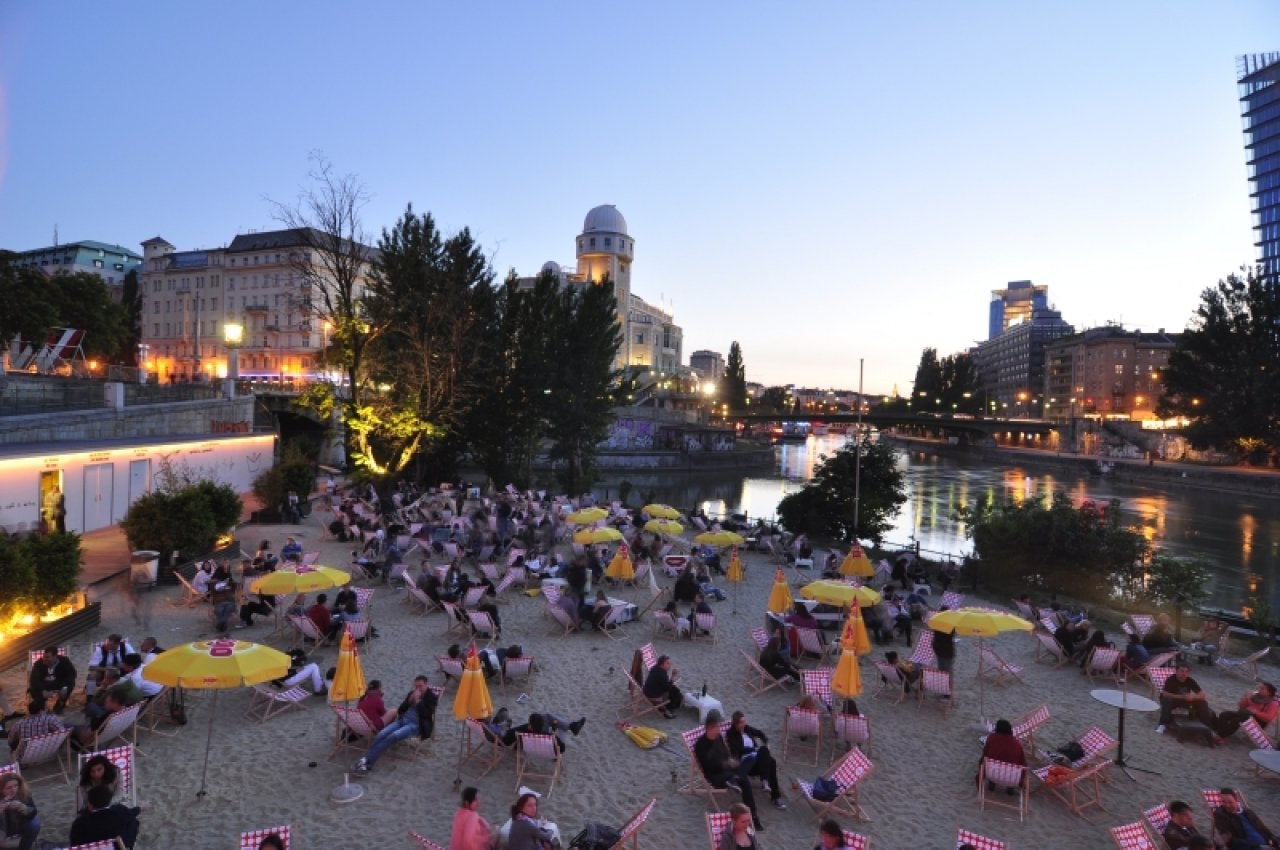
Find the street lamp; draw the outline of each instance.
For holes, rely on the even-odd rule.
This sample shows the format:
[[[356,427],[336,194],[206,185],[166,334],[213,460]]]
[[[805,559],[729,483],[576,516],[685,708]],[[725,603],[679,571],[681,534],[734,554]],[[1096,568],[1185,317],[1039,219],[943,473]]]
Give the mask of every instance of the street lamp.
[[[230,320],[223,323],[223,336],[224,344],[227,350],[227,397],[234,397],[236,383],[239,378],[238,352],[244,341],[244,325],[237,321]]]

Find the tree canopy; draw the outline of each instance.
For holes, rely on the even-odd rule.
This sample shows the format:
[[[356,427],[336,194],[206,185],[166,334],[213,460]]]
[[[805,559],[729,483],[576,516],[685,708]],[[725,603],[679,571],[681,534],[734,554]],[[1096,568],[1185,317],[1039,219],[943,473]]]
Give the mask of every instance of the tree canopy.
[[[60,273],[50,276],[36,268],[15,266],[12,262],[13,254],[0,252],[0,313],[0,339],[8,340],[18,336],[40,348],[51,327],[68,327],[85,331],[83,346],[86,356],[113,362],[128,362],[131,339],[129,310],[111,299],[110,287],[98,276],[90,272]]]
[[[731,343],[727,360],[725,373],[721,381],[720,395],[722,403],[727,404],[730,410],[740,411],[746,409],[747,403],[745,368],[741,347],[736,340]]]
[[[965,351],[938,359],[936,349],[926,347],[923,351],[917,370],[913,387],[913,399],[916,406],[923,410],[942,410],[948,412],[956,411],[970,413],[982,413],[981,381],[974,358]]]
[[[861,446],[861,471],[857,474],[859,445],[851,440],[830,456],[824,456],[811,481],[800,490],[783,498],[777,509],[781,524],[791,532],[825,536],[846,541],[856,537],[880,542],[906,499],[905,476],[899,467],[896,451],[887,444],[864,441]],[[859,485],[855,500],[855,480]]]

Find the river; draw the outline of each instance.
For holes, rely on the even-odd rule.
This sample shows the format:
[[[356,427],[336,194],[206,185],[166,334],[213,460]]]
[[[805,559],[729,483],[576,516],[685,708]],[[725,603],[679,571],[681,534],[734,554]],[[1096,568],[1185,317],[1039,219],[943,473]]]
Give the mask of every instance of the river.
[[[1209,606],[1239,611],[1253,595],[1268,600],[1273,609],[1280,609],[1280,513],[1274,500],[1196,490],[1173,493],[1150,487],[1119,484],[1106,477],[1043,472],[1013,464],[994,466],[959,458],[934,456],[903,450],[899,460],[906,477],[908,498],[885,542],[906,545],[916,542],[928,553],[961,555],[973,550],[963,525],[954,519],[954,507],[993,493],[997,498],[1020,498],[1066,492],[1076,504],[1089,499],[1102,504],[1116,498],[1129,521],[1138,526],[1155,546],[1176,556],[1205,558],[1212,570]],[[631,475],[636,493],[684,508],[700,506],[711,516],[739,513],[772,519],[780,499],[810,479],[823,454],[834,452],[847,438],[833,435],[780,445],[776,450],[777,464],[773,475],[720,474],[668,477],[658,481]],[[599,487],[600,495],[617,498],[617,481]]]

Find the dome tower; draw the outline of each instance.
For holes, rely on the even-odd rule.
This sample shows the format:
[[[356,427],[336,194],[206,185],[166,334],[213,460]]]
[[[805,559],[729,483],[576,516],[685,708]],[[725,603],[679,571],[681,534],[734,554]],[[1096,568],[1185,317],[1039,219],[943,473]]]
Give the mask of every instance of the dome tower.
[[[586,216],[582,232],[576,239],[576,254],[579,272],[587,281],[598,282],[607,275],[613,282],[620,316],[626,318],[631,286],[630,272],[634,253],[634,241],[628,233],[625,219],[613,204],[594,207]]]

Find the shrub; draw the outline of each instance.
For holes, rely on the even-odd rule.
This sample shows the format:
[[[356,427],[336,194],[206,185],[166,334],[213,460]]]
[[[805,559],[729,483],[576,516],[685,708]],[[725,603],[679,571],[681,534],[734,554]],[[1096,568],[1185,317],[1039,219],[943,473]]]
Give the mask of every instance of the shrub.
[[[37,611],[44,611],[67,600],[69,596],[77,590],[79,582],[81,549],[79,537],[73,533],[52,533],[47,535],[31,536],[22,541],[20,547],[25,549],[34,573],[28,598]]]
[[[298,451],[291,449],[280,463],[258,475],[252,485],[252,490],[264,508],[273,510],[279,508],[284,502],[290,489],[297,492],[300,498],[304,499],[312,492],[316,473],[315,466]]]

